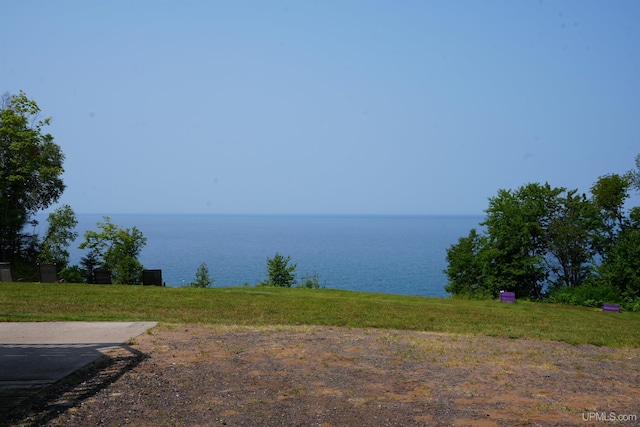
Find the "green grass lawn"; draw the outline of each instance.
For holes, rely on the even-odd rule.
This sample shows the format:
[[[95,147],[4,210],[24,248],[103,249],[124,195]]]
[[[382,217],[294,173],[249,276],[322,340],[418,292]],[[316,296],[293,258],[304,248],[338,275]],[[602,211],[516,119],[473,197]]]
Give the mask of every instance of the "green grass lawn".
[[[0,283],[0,321],[154,321],[174,323],[257,325],[325,325],[358,328],[369,327],[539,339],[564,341],[573,344],[588,344],[617,347],[640,347],[640,313],[606,313],[598,309],[519,301],[514,304],[485,301],[417,297],[322,289],[296,289],[261,287],[215,288],[204,289],[110,285],[9,283]]]

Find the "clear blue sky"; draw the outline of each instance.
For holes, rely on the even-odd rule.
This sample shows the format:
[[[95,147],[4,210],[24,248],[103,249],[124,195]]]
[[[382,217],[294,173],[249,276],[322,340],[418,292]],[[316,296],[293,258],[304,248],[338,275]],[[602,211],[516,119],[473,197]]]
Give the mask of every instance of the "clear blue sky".
[[[0,92],[25,91],[54,122],[48,129],[66,155],[64,180],[68,187],[60,202],[70,204],[77,213],[258,213],[365,214],[481,214],[499,188],[516,188],[532,181],[587,191],[600,175],[633,170],[635,156],[640,153],[640,1],[394,0],[116,1],[22,1],[3,2],[0,21]]]

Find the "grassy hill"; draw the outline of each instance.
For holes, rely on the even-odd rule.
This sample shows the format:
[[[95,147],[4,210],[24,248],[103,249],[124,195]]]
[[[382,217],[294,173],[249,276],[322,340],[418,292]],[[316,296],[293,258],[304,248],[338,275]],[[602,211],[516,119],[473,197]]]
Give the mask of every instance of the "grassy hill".
[[[598,309],[519,301],[514,304],[485,301],[417,297],[322,289],[318,290],[262,287],[214,288],[205,289],[148,287],[115,285],[0,283],[0,321],[153,321],[176,323],[259,325],[325,325],[358,328],[382,328],[433,331],[437,332],[554,340],[576,344],[590,344],[615,347],[640,347],[640,313],[606,313]]]

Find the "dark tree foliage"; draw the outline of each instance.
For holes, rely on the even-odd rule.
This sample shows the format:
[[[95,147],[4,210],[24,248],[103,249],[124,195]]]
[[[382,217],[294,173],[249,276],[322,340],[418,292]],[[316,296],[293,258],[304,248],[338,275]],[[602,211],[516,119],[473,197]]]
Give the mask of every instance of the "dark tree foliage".
[[[444,290],[454,295],[475,298],[495,298],[501,290],[514,292],[520,297],[540,299],[545,293],[560,289],[575,289],[587,284],[592,287],[598,281],[612,289],[616,288],[624,295],[635,298],[640,296],[640,209],[635,207],[626,216],[624,205],[634,184],[632,172],[622,176],[613,174],[600,177],[591,189],[592,197],[564,188],[554,188],[547,184],[527,184],[516,190],[499,190],[498,195],[490,199],[484,222],[485,234],[480,236],[475,229],[447,250],[447,270],[448,283]]]
[[[32,237],[24,234],[23,230],[35,213],[48,207],[59,199],[65,187],[61,178],[63,171],[62,165],[64,157],[59,146],[55,144],[51,135],[43,132],[43,127],[50,123],[50,118],[39,120],[40,108],[21,91],[18,95],[5,94],[2,98],[0,109],[0,260],[5,261],[21,260],[28,257],[29,246],[32,242]]]
[[[214,279],[210,277],[208,267],[206,263],[202,262],[198,268],[195,274],[195,280],[189,284],[190,287],[201,288],[207,288],[214,284]]]
[[[95,279],[93,273],[95,269],[100,267],[100,256],[97,250],[90,250],[85,256],[81,258],[80,264],[83,275],[83,281],[86,283],[94,283]]]
[[[104,221],[97,224],[100,231],[88,230],[84,235],[85,241],[80,244],[79,249],[88,249],[89,253],[82,261],[85,268],[91,267],[96,261],[100,267],[108,270],[112,273],[114,283],[135,285],[140,284],[143,267],[138,258],[142,249],[146,244],[146,239],[143,234],[137,227],[125,228],[113,224],[108,216],[104,216]]]
[[[450,282],[445,287],[446,291],[455,295],[462,295],[473,298],[489,298],[499,291],[499,287],[494,287],[494,282],[489,280],[485,272],[485,263],[483,258],[491,255],[488,246],[487,237],[477,233],[476,229],[472,229],[467,237],[461,237],[456,244],[451,246],[447,251],[446,259],[449,267],[445,270]]]
[[[290,264],[290,256],[285,257],[278,253],[272,258],[267,258],[267,280],[266,284],[273,286],[291,287],[296,283],[295,272],[298,264]]]
[[[490,199],[486,217],[483,223],[487,230],[490,254],[485,267],[487,278],[493,282],[492,296],[496,297],[500,290],[516,292],[516,294],[536,298],[540,296],[548,272],[545,268],[546,243],[545,228],[550,221],[550,208],[558,196],[564,189],[551,187],[547,184],[527,184],[516,191],[500,190],[497,197]]]
[[[604,282],[618,289],[622,296],[631,299],[640,298],[640,207],[636,207],[631,210],[630,215],[618,237],[609,249],[600,269],[601,277]]]
[[[624,204],[629,195],[632,184],[631,174],[623,176],[612,174],[601,177],[592,187],[591,191],[595,208],[600,211],[600,240],[597,242],[600,255],[605,256],[611,245],[613,245],[619,234],[625,226],[625,221]]]
[[[77,238],[78,234],[75,229],[78,222],[74,212],[69,205],[63,205],[49,214],[47,219],[48,227],[44,238],[42,242],[39,258],[42,261],[55,263],[59,272],[67,267],[70,255],[68,251],[69,245]]]
[[[572,287],[580,286],[586,282],[593,270],[594,264],[594,257],[597,252],[597,232],[600,223],[598,213],[593,204],[584,194],[577,194],[577,190],[567,191],[565,196],[556,198],[557,203],[551,213],[550,221],[545,228],[545,258],[549,271],[549,284],[553,287],[563,286]]]

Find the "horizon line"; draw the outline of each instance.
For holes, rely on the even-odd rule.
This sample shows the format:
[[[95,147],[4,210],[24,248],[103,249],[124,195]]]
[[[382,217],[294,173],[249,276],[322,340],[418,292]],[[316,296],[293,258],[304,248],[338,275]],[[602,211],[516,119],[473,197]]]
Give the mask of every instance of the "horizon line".
[[[341,217],[457,217],[463,217],[484,216],[486,213],[222,213],[218,212],[214,213],[192,212],[111,212],[107,213],[91,212],[76,212],[75,215],[98,215],[102,216],[121,215],[183,215],[216,216],[292,216]],[[40,211],[36,215],[49,213],[52,211]]]

